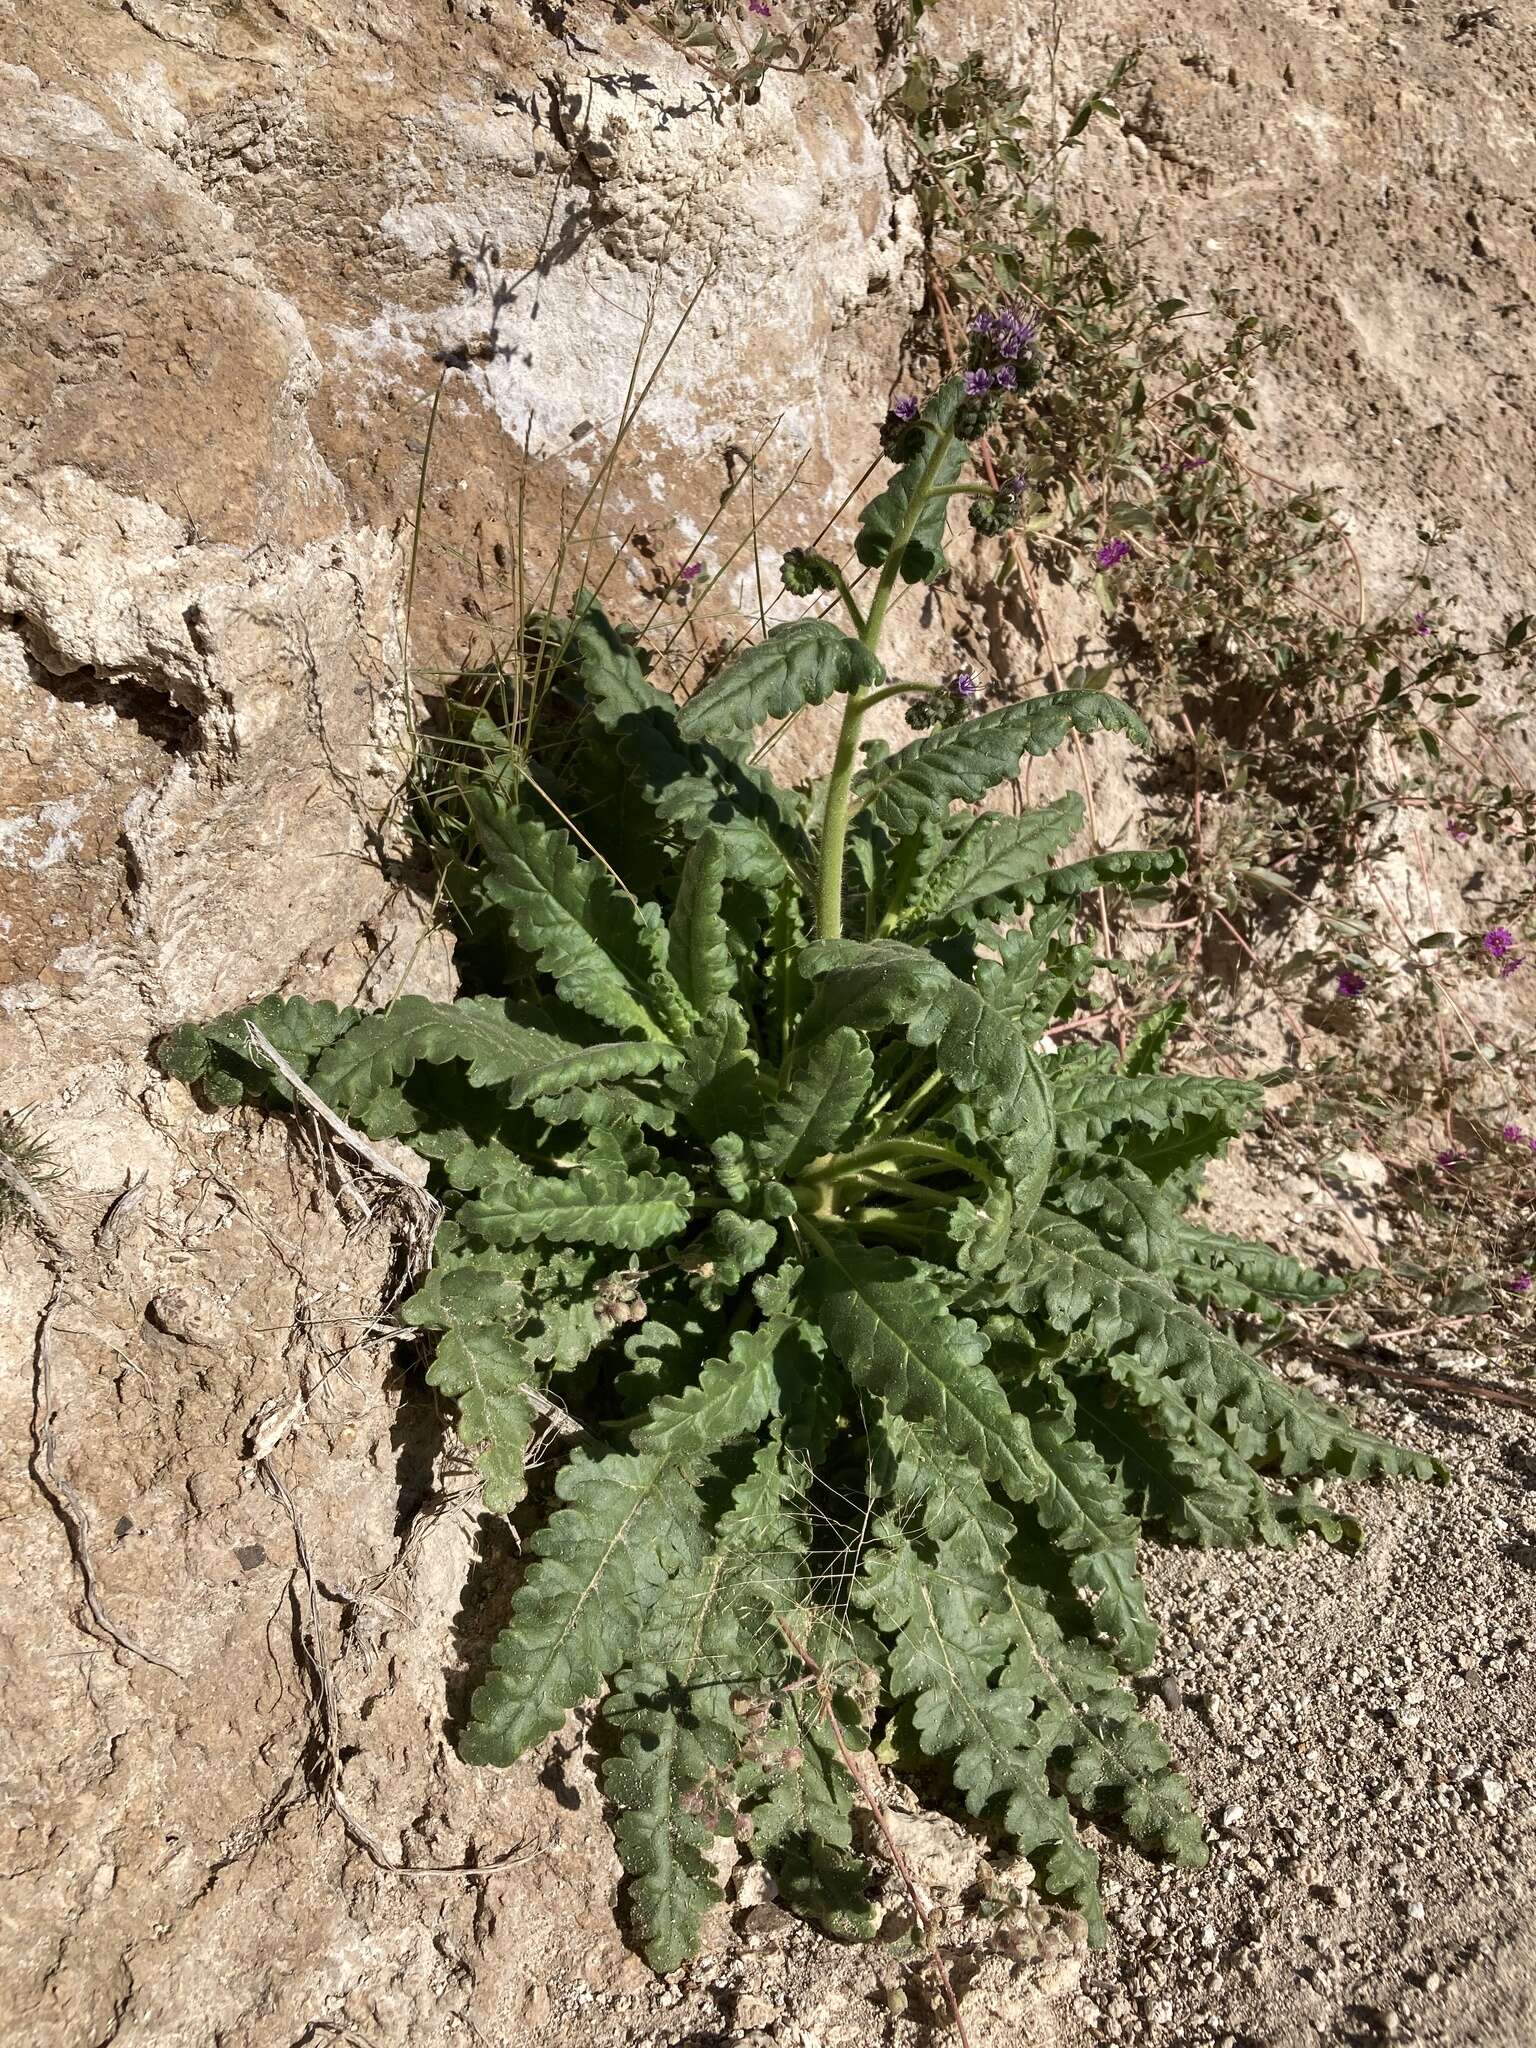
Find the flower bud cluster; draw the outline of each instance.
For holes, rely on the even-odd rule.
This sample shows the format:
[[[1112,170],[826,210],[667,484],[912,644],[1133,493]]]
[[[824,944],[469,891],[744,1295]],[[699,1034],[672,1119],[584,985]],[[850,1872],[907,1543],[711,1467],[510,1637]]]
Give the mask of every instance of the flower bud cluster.
[[[946,677],[939,686],[930,689],[907,708],[905,716],[908,726],[919,731],[957,724],[979,708],[981,689],[974,672],[969,669],[958,669]]]
[[[793,547],[785,554],[781,566],[781,576],[784,587],[790,594],[799,597],[808,597],[819,591],[829,591],[837,588],[837,575],[833,564],[825,557],[811,550]]]

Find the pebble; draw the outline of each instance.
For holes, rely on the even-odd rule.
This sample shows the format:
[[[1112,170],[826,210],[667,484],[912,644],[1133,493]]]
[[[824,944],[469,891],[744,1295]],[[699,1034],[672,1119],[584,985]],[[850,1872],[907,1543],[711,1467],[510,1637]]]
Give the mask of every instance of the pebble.
[[[782,1908],[772,1903],[765,1902],[753,1906],[744,1914],[742,1923],[744,1931],[749,1934],[767,1936],[785,1933],[794,1926],[793,1916]]]

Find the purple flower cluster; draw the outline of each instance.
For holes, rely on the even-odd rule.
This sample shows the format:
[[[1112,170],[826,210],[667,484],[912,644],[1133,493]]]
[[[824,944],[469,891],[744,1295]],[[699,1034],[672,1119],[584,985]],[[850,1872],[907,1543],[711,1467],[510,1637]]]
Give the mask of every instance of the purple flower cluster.
[[[1507,978],[1519,969],[1523,962],[1523,957],[1514,952],[1515,939],[1513,933],[1506,927],[1493,927],[1484,934],[1481,941],[1482,950],[1493,960],[1498,962],[1500,978]]]
[[[968,396],[981,396],[990,391],[1011,391],[1017,389],[1017,373],[1011,364],[1004,363],[992,369],[981,368],[968,371],[965,376],[965,389]]]
[[[967,669],[959,669],[946,678],[945,687],[954,696],[967,699],[975,695],[977,690],[977,683],[973,672]]]
[[[915,397],[908,395],[896,399],[891,406],[891,411],[895,418],[904,423],[908,423],[916,419],[919,411],[918,401]]]
[[[772,13],[772,8],[768,0],[747,0],[748,12],[765,19],[770,18]]]
[[[966,395],[974,398],[1029,389],[1037,370],[1031,352],[1036,330],[1033,322],[1006,305],[994,311],[981,311],[969,322],[970,364],[965,376]]]
[[[701,562],[691,561],[683,566],[678,573],[678,581],[686,587],[691,587],[698,579],[702,575],[704,566]]]
[[[1527,1271],[1522,1269],[1514,1274],[1506,1284],[1511,1292],[1522,1295],[1529,1292],[1533,1286],[1532,1275]]]
[[[1337,974],[1336,987],[1338,995],[1345,1000],[1352,1001],[1357,1000],[1365,994],[1368,984],[1365,976],[1353,970],[1343,969]]]
[[[1502,1127],[1501,1135],[1507,1143],[1518,1144],[1524,1141],[1525,1135],[1521,1127],[1517,1124],[1507,1123]]]
[[[1455,1148],[1447,1148],[1438,1153],[1434,1162],[1437,1172],[1448,1173],[1467,1161],[1468,1155],[1462,1150]]]
[[[1131,543],[1123,538],[1117,538],[1100,545],[1095,552],[1094,559],[1099,570],[1107,570],[1116,566],[1131,554]]]
[[[995,353],[1006,361],[1014,361],[1032,345],[1036,334],[1036,325],[1032,318],[1022,317],[1012,308],[1003,307],[993,312],[981,311],[970,321],[969,332],[973,340],[989,344]]]

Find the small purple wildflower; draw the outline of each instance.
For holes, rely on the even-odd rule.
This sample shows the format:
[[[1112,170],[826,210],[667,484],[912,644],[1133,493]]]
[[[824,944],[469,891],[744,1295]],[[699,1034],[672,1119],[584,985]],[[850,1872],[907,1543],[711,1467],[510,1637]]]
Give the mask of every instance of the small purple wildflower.
[[[1112,569],[1131,554],[1131,546],[1129,541],[1123,538],[1117,538],[1099,546],[1094,557],[1097,567],[1102,570]]]
[[[1034,341],[1036,330],[1033,319],[1021,316],[1011,308],[1004,307],[994,312],[981,311],[970,321],[969,332],[975,339],[990,341],[998,354],[1007,359],[1014,359]]]
[[[1522,1295],[1527,1293],[1531,1290],[1533,1283],[1531,1274],[1527,1271],[1522,1269],[1511,1276],[1506,1285],[1511,1292]]]
[[[749,12],[762,18],[771,18],[772,9],[769,0],[747,0]]]
[[[1499,975],[1501,979],[1507,978],[1520,969],[1523,963],[1523,956],[1513,955],[1501,961],[1499,969]]]
[[[1001,390],[1012,390],[1017,388],[1017,374],[1013,367],[1005,362],[992,372],[992,380],[995,388]]]
[[[946,680],[946,686],[950,693],[960,698],[969,698],[976,694],[977,685],[974,673],[966,668],[954,672]]]
[[[1431,630],[1430,623],[1426,614],[1422,611],[1418,611],[1413,614],[1412,621],[1415,633],[1420,637],[1428,637]]]
[[[1008,496],[1015,497],[1022,496],[1027,486],[1027,479],[1023,473],[1015,473],[1005,479],[1001,480],[998,486],[999,491]]]
[[[1365,976],[1353,970],[1342,969],[1336,979],[1336,988],[1340,997],[1349,1001],[1357,1000],[1365,994],[1368,985]]]
[[[1515,942],[1512,932],[1506,927],[1494,927],[1485,932],[1481,941],[1482,950],[1495,960],[1501,960],[1512,953]]]
[[[891,412],[901,422],[910,422],[916,418],[919,410],[918,402],[915,397],[908,395],[896,399],[891,406]]]
[[[969,370],[965,376],[965,390],[968,396],[979,396],[984,394],[992,387],[993,379],[992,373],[985,369]]]
[[[1502,1127],[1501,1135],[1505,1141],[1514,1144],[1521,1143],[1524,1139],[1525,1135],[1521,1127],[1512,1123],[1507,1123]]]
[[[1454,818],[1447,821],[1446,830],[1448,835],[1458,844],[1465,845],[1470,842],[1471,834],[1470,829],[1462,822]]]
[[[696,560],[684,565],[679,572],[678,580],[686,586],[691,586],[702,575],[704,565]]]
[[[1208,456],[1188,457],[1181,464],[1181,470],[1185,472],[1205,467],[1209,460]]]
[[[1466,1160],[1467,1155],[1459,1149],[1448,1148],[1443,1150],[1437,1155],[1434,1163],[1437,1171],[1447,1173],[1452,1171]]]

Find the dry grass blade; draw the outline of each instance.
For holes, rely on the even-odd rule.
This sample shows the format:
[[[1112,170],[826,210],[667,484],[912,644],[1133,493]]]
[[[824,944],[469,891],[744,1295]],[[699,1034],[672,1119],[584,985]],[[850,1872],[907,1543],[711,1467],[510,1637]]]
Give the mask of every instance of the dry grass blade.
[[[0,1181],[26,1210],[49,1248],[57,1252],[64,1249],[50,1212],[35,1188],[13,1161],[0,1150]]]
[[[441,1212],[439,1203],[384,1155],[372,1142],[345,1122],[300,1076],[253,1022],[246,1025],[249,1045],[280,1075],[294,1093],[333,1134],[384,1181],[401,1190],[409,1206],[427,1228],[434,1229]]]

